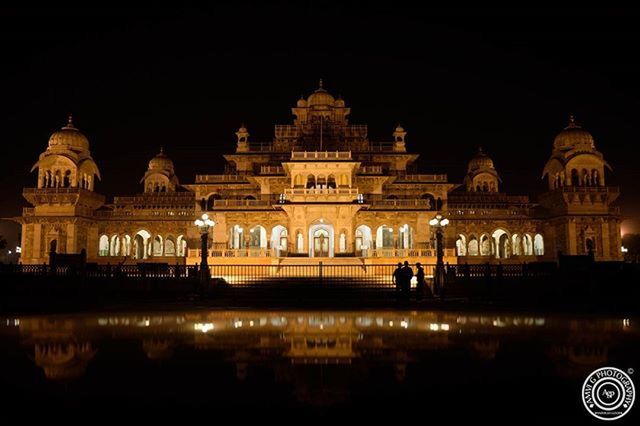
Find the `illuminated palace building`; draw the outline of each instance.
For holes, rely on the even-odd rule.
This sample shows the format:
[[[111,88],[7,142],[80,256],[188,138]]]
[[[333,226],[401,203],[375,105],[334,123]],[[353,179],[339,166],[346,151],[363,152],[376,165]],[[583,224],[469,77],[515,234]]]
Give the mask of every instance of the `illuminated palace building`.
[[[292,109],[293,124],[275,125],[275,135],[271,142],[254,143],[244,125],[238,129],[236,151],[223,156],[227,164],[223,174],[196,175],[194,183],[180,184],[171,158],[161,150],[149,163],[140,183],[143,192],[135,196],[116,196],[111,203],[95,190],[96,179],[100,179],[100,172],[90,153],[88,140],[71,122],[52,135],[46,149],[32,169],[37,172],[37,187],[24,189],[24,196],[31,204],[17,220],[22,224],[22,263],[46,263],[52,247],[59,253],[79,253],[85,249],[88,261],[102,263],[151,262],[196,264],[200,261],[200,234],[193,221],[205,212],[216,222],[210,234],[209,263],[281,265],[325,262],[343,264],[387,264],[401,261],[435,263],[435,230],[428,223],[438,213],[450,221],[444,232],[445,261],[450,263],[525,262],[554,259],[560,253],[577,256],[591,253],[599,260],[620,260],[620,217],[612,203],[620,191],[605,184],[605,168],[609,168],[601,153],[596,150],[593,137],[573,120],[556,137],[543,172],[549,188],[535,203],[529,197],[502,193],[500,176],[491,158],[481,150],[470,159],[463,183],[450,182],[446,174],[415,174],[417,155],[407,150],[406,131],[397,125],[389,142],[370,142],[366,125],[348,123],[349,107],[320,86],[307,99],[301,98]]]

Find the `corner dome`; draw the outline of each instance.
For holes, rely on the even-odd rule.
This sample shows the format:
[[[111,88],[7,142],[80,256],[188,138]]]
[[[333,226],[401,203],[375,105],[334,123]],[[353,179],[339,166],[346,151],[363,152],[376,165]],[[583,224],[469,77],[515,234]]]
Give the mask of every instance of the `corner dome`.
[[[478,152],[470,161],[468,165],[468,172],[472,172],[485,169],[495,169],[494,164],[491,158],[483,152],[482,148],[479,148]]]
[[[155,157],[149,161],[148,168],[149,170],[160,171],[169,171],[172,175],[174,171],[174,165],[171,159],[163,152],[163,148],[161,148],[159,153]]]
[[[577,124],[573,115],[570,116],[568,127],[567,125],[554,139],[554,149],[559,150],[567,150],[581,147],[584,148],[595,148],[595,143],[592,135]]]
[[[68,148],[83,151],[89,151],[89,140],[73,125],[72,116],[69,116],[67,124],[58,131],[54,132],[49,139],[48,146],[52,148],[57,147]]]

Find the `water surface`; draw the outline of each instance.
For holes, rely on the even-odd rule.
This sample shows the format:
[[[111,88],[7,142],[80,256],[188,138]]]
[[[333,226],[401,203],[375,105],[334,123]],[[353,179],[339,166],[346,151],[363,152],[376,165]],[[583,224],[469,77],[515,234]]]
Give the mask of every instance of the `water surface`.
[[[565,420],[577,424],[595,424],[583,408],[579,392],[586,374],[599,367],[637,368],[640,352],[637,322],[629,318],[600,318],[478,313],[388,311],[197,311],[189,312],[34,316],[2,319],[0,359],[3,415],[14,423],[81,424],[199,424],[254,423],[304,424],[308,423],[353,424],[395,422],[402,424],[448,424],[464,422],[499,424],[529,424]],[[637,407],[618,424],[631,424],[637,420]]]

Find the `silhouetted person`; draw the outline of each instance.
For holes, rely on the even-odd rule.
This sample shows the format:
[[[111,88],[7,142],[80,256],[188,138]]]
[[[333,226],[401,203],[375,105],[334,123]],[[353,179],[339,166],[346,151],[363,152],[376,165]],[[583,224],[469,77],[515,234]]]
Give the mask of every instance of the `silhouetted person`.
[[[392,275],[392,280],[395,286],[396,297],[400,293],[402,280],[402,263],[398,261],[397,266]]]
[[[416,290],[416,298],[419,302],[421,300],[425,297],[430,297],[430,290],[426,284],[424,268],[422,267],[421,263],[417,262],[416,265],[416,277],[417,281]]]
[[[405,261],[402,270],[401,277],[402,275],[401,289],[402,295],[404,299],[409,299],[410,294],[410,290],[411,280],[414,274],[412,269],[409,265],[409,261]]]

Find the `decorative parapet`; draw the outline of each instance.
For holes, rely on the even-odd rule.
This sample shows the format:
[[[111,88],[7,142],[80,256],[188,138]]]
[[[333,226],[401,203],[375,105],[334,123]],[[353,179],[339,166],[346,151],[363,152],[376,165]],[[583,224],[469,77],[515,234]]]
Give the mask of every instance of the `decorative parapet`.
[[[350,160],[352,159],[350,151],[303,151],[299,152],[293,151],[291,154],[291,161],[300,161],[302,160],[307,161],[312,160],[310,161],[339,160]]]

